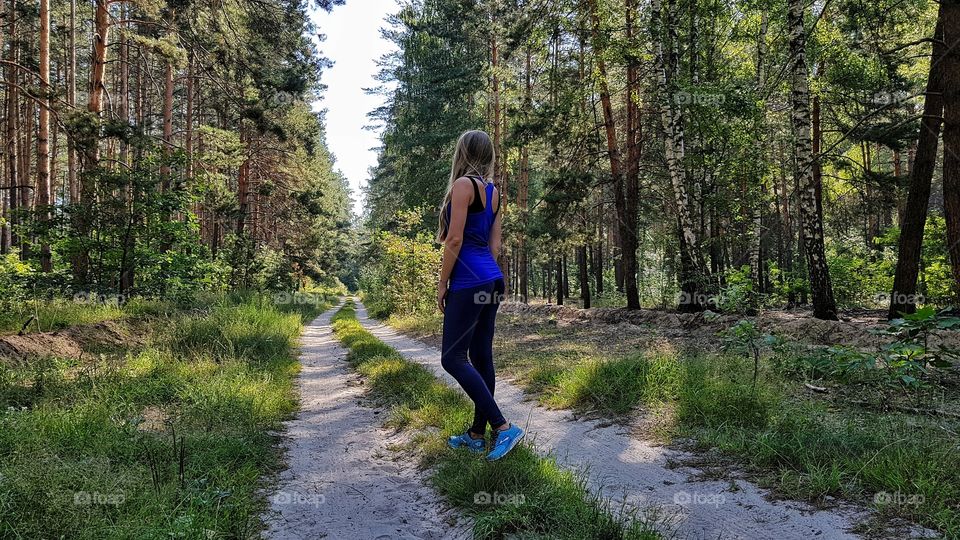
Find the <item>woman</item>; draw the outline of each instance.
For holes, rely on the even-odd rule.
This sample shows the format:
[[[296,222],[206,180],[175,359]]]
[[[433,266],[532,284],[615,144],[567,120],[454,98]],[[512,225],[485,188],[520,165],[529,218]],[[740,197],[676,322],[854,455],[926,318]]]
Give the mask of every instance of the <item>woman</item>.
[[[475,405],[474,424],[463,434],[451,437],[448,442],[452,448],[467,448],[477,453],[484,452],[486,427],[488,423],[496,437],[487,459],[496,460],[509,453],[524,436],[523,430],[507,422],[494,399],[495,378],[492,349],[495,320],[500,298],[505,290],[503,276],[496,261],[501,245],[501,216],[499,212],[500,196],[493,184],[483,179],[492,177],[495,155],[490,137],[484,131],[468,131],[461,135],[456,145],[446,194],[441,206],[439,228],[437,239],[444,244],[443,262],[438,288],[438,306],[443,314],[442,365],[459,383]]]

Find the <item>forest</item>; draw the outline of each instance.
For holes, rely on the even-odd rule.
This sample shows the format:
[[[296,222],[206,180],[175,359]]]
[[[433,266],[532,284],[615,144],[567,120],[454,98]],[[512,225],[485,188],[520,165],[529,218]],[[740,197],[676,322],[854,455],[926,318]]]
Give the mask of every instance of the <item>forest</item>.
[[[108,0],[95,2],[26,2],[14,0],[5,4],[3,27],[4,158],[0,244],[4,301],[81,294],[118,298],[243,288],[292,288],[308,279],[332,281],[338,275],[350,224],[348,191],[326,146],[323,122],[311,108],[320,91],[319,76],[326,63],[310,40],[311,26],[304,4],[283,2],[250,3],[141,2]]]
[[[955,306],[960,282],[960,186],[957,179],[956,93],[957,57],[950,47],[956,7],[949,2],[728,2],[685,0],[603,2],[599,1],[492,2],[482,11],[470,3],[427,1],[408,6],[395,16],[390,36],[402,52],[384,59],[381,79],[395,85],[385,106],[371,115],[384,129],[382,153],[368,188],[371,230],[395,231],[405,226],[404,212],[415,211],[424,218],[411,231],[432,229],[451,140],[468,127],[481,126],[493,134],[499,157],[496,181],[506,195],[504,267],[513,297],[593,305],[752,312],[762,308],[812,307],[815,318],[836,319],[843,309],[886,309],[892,319],[921,305]]]
[[[0,538],[469,538],[629,539],[694,538],[960,538],[960,13],[960,0],[3,0],[0,4]],[[470,129],[488,132],[496,154],[492,176],[503,237],[497,260],[507,288],[497,307],[488,392],[529,436],[498,461],[480,458],[449,443],[480,413],[448,368],[444,320],[437,299],[444,254],[437,232],[457,138]],[[346,110],[377,138],[365,179],[348,177],[342,131],[330,114]],[[330,96],[341,66],[369,54],[372,84],[352,90],[379,103],[372,111]],[[372,54],[374,29],[388,52]]]

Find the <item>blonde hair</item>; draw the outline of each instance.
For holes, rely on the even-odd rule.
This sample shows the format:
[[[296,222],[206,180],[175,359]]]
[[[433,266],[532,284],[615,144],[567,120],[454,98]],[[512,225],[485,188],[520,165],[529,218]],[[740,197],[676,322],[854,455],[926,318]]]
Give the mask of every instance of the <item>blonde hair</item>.
[[[453,155],[450,175],[445,195],[441,204],[437,237],[437,242],[443,242],[446,237],[449,224],[447,209],[451,202],[453,186],[456,180],[467,175],[476,175],[489,179],[493,176],[495,159],[495,150],[490,136],[482,130],[471,130],[463,133],[457,141]]]

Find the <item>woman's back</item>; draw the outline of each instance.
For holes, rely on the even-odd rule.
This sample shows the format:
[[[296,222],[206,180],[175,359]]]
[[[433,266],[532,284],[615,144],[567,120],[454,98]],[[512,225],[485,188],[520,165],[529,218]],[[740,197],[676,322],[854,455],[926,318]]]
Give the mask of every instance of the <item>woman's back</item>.
[[[490,235],[499,207],[494,211],[493,206],[494,194],[495,190],[493,184],[483,182],[481,178],[469,177],[474,186],[474,201],[470,206],[466,218],[463,231],[463,242],[451,276],[450,290],[456,290],[480,285],[504,277],[490,249]],[[478,183],[484,183],[485,197],[481,198]],[[449,205],[446,212],[451,213]]]

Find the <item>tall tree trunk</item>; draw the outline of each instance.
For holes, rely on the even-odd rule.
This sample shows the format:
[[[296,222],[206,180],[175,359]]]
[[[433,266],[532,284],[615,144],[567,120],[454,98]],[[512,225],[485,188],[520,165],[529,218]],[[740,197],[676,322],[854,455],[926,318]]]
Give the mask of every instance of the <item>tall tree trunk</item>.
[[[94,12],[94,43],[87,110],[94,118],[97,124],[96,132],[83,137],[80,154],[83,175],[80,179],[80,195],[81,207],[78,213],[77,224],[77,234],[80,238],[81,245],[74,257],[73,268],[75,280],[82,285],[88,284],[90,279],[90,264],[89,249],[86,242],[91,232],[93,223],[93,206],[96,192],[95,175],[100,164],[99,135],[99,123],[102,114],[110,23],[109,18],[109,0],[96,0]]]
[[[6,255],[10,249],[10,236],[11,230],[9,220],[9,198],[12,194],[12,190],[7,188],[6,160],[4,158],[3,163],[3,174],[0,174],[0,255]],[[6,34],[0,31],[0,55],[5,48]],[[7,150],[5,145],[3,149],[5,155]],[[6,112],[6,104],[4,101],[3,106]],[[5,10],[4,15],[7,20],[8,18]],[[8,88],[5,92],[9,92]]]
[[[20,243],[15,227],[19,220],[18,215],[21,200],[20,191],[25,188],[21,186],[19,146],[19,96],[17,70],[16,66],[19,61],[19,49],[17,31],[16,0],[10,0],[7,16],[7,22],[10,39],[6,75],[7,90],[6,146],[9,206],[11,217],[11,236],[10,245],[11,249],[16,248]]]
[[[587,262],[587,249],[586,245],[582,245],[577,248],[578,278],[579,276],[580,295],[583,308],[591,308],[590,282],[590,277]]]
[[[916,309],[917,280],[922,251],[923,234],[927,216],[933,174],[936,164],[944,101],[943,90],[944,67],[942,62],[944,57],[944,19],[945,3],[941,3],[933,38],[932,54],[926,87],[923,114],[914,157],[910,169],[910,183],[904,210],[901,215],[901,230],[898,242],[898,257],[888,313],[889,319],[899,317],[901,313],[913,313]]]
[[[126,220],[122,243],[123,247],[119,271],[119,294],[124,295],[134,286],[136,253],[136,230],[135,225],[137,220],[136,203],[137,193],[132,175],[128,175],[129,179],[126,186],[122,187],[122,199],[124,203]],[[130,87],[129,83],[130,67],[130,44],[125,32],[120,34],[120,68],[119,113],[122,121],[128,125],[130,121]],[[125,141],[121,141],[120,154],[120,160],[126,166],[129,162],[129,144]],[[125,7],[122,12],[125,19],[127,11]]]
[[[41,87],[43,92],[39,108],[37,184],[37,206],[45,230],[49,225],[51,217],[50,209],[51,201],[50,110],[51,99],[48,97],[51,91],[50,78],[50,0],[40,0],[39,16],[40,20],[39,53],[39,74]],[[41,245],[40,261],[42,272],[52,272],[52,262],[50,245],[46,238],[47,232],[43,231],[44,238]]]
[[[809,84],[806,60],[806,37],[804,25],[804,0],[788,0],[788,28],[790,43],[792,81],[791,104],[800,205],[801,226],[815,317],[821,319],[837,320],[837,312],[824,247],[822,215],[819,210],[822,206],[820,189],[814,178],[815,155],[811,143],[811,121]]]
[[[639,178],[639,171],[641,155],[641,117],[639,103],[638,61],[631,52],[627,60],[627,88],[625,97],[626,119],[626,134],[627,160],[624,172],[624,211],[621,219],[624,223],[623,250],[623,257],[627,303],[627,308],[640,309],[640,304],[637,280],[638,273],[637,250]],[[635,38],[634,22],[636,11],[636,0],[627,0],[625,7],[626,31],[628,42],[632,43]]]
[[[519,207],[521,216],[520,230],[517,236],[517,246],[518,258],[517,262],[518,286],[521,302],[527,303],[529,295],[528,284],[528,260],[526,243],[528,226],[528,215],[529,165],[529,141],[524,141],[521,151],[520,164],[520,178],[518,188]],[[532,110],[531,54],[529,46],[526,51],[524,75],[525,79],[524,108],[528,112]]]
[[[762,175],[757,180],[757,199],[755,205],[752,205],[749,257],[751,280],[755,291],[759,292],[763,291],[760,269],[761,265],[762,223],[764,195],[763,190],[763,180]],[[761,21],[760,34],[757,40],[757,69],[756,86],[758,95],[764,95],[767,82],[766,77],[767,36],[769,21],[768,13],[764,10],[761,14]],[[766,136],[766,115],[761,115],[756,128],[757,148],[764,152],[762,162],[766,158],[764,141]]]
[[[944,146],[943,169],[943,185],[947,240],[954,281],[955,302],[960,306],[960,0],[943,0],[940,5],[944,40],[947,46],[942,60],[943,80],[943,142]]]
[[[682,114],[679,108],[674,109],[672,99],[674,71],[677,67],[676,44],[671,43],[669,48],[670,60],[666,59],[664,54],[663,13],[661,0],[653,0],[650,27],[653,41],[654,57],[662,125],[665,135],[665,154],[676,206],[681,257],[680,281],[683,294],[678,309],[687,312],[703,310],[703,285],[706,279],[706,273],[699,251],[699,244],[694,221],[690,210],[691,204],[686,187],[687,181],[683,163],[685,155]],[[667,8],[672,12],[675,8],[672,0]],[[675,16],[669,15],[670,24],[675,23]]]
[[[615,121],[608,84],[606,66],[603,56],[604,48],[596,0],[588,1],[593,46],[595,53],[599,78],[601,106],[603,113],[608,155],[612,177],[618,230],[620,242],[620,255],[623,262],[623,276],[628,308],[635,309],[640,308],[636,279],[636,258],[635,249],[631,250],[630,246],[636,244],[628,239],[635,236],[635,232],[630,231],[629,219],[627,209],[625,180],[622,167]]]
[[[76,105],[76,72],[77,68],[76,55],[76,0],[70,0],[69,32],[68,49],[69,61],[67,81],[67,101],[69,106],[72,110]],[[77,177],[77,155],[73,136],[68,136],[67,141],[67,160],[68,168],[67,177],[70,204],[77,204],[79,197],[79,187]]]
[[[163,116],[162,150],[163,160],[160,171],[162,192],[166,195],[170,193],[173,187],[173,183],[171,162],[173,154],[173,120],[174,98],[174,68],[172,60],[166,59],[164,70],[164,92],[162,112]],[[160,251],[165,252],[171,248],[172,240],[165,231],[160,246]],[[171,10],[168,19],[169,28],[168,37],[173,38],[174,15]],[[161,219],[166,223],[172,219],[169,210],[163,210]]]
[[[564,275],[563,260],[561,256],[558,254],[555,258],[555,276],[556,274],[555,283],[556,289],[557,305],[564,305],[565,292],[564,287]]]

